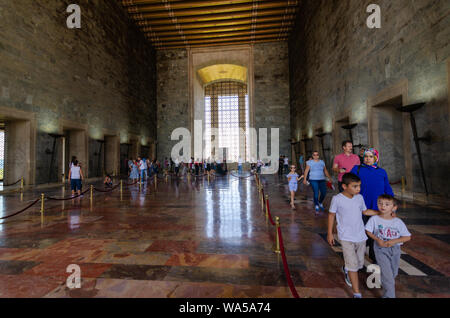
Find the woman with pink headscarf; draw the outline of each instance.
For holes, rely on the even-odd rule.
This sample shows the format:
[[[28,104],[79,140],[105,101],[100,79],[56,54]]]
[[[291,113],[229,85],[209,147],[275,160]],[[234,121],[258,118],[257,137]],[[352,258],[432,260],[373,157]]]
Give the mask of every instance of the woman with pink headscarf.
[[[394,196],[393,190],[390,185],[386,171],[378,166],[380,156],[378,151],[374,148],[371,148],[364,151],[364,163],[359,166],[355,166],[351,171],[351,173],[356,174],[361,180],[361,189],[360,193],[363,197],[367,208],[378,211],[377,200],[380,195],[387,194]],[[376,262],[376,261],[372,246],[373,240],[369,239],[367,242],[369,246],[369,255],[372,260]],[[368,221],[369,217],[363,216],[364,225]]]

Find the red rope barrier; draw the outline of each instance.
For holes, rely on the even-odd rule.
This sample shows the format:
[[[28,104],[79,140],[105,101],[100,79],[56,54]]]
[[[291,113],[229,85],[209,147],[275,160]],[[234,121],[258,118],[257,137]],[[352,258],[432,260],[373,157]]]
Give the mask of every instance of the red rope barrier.
[[[11,184],[5,185],[6,184],[1,185],[4,187],[8,187],[13,186],[19,183],[22,179],[19,179],[19,180]]]
[[[117,187],[121,186],[119,185],[121,184],[117,185],[111,188],[112,189],[105,190],[99,189],[94,187],[93,190],[98,191],[96,192],[107,193],[114,191]]]
[[[41,198],[37,199],[30,204],[28,206],[21,210],[10,215],[5,217],[1,217],[0,220],[6,219],[12,217],[25,211],[30,208],[42,199],[39,199]]]
[[[77,195],[65,198],[60,198],[46,197],[46,199],[54,201],[65,201],[74,199],[81,196],[82,195],[83,195],[89,191],[91,189],[88,189],[86,190],[79,195],[77,193]]]
[[[277,231],[279,239],[280,245],[280,250],[283,262],[284,269],[287,281],[291,292],[294,298],[300,298],[295,287],[294,283],[293,283],[289,268],[288,266],[284,248],[284,245],[282,235],[281,228],[278,227]]]
[[[247,176],[238,176],[234,175],[232,171],[230,171],[230,175],[231,175],[236,178],[243,179],[245,179],[253,176],[253,174],[251,174]]]
[[[271,215],[270,210],[269,200],[267,198],[266,205],[267,203],[268,216],[270,221],[273,226],[275,226],[275,222],[273,220]]]

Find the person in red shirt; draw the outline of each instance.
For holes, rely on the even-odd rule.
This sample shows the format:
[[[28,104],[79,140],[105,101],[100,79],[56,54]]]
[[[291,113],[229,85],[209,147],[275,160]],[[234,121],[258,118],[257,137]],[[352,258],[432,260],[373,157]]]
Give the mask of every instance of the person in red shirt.
[[[358,156],[353,153],[353,145],[351,141],[347,140],[342,143],[343,153],[336,156],[333,163],[333,168],[332,168],[334,172],[338,173],[338,181],[339,191],[341,192],[343,191],[342,184],[342,178],[344,174],[350,172],[354,166],[360,165],[360,160]]]

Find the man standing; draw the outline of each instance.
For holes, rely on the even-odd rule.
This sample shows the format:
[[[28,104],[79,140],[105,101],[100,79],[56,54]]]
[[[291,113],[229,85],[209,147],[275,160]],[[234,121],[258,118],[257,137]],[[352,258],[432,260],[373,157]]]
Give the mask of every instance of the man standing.
[[[344,174],[350,172],[354,166],[360,165],[360,160],[358,155],[353,154],[353,145],[351,141],[347,140],[342,143],[343,153],[336,156],[333,163],[333,171],[338,173],[338,181],[339,191],[343,193],[342,182],[342,178]]]
[[[145,160],[146,159],[141,159],[139,156],[138,161],[140,176],[140,183],[143,184],[143,183],[147,178],[147,164]],[[144,177],[145,175],[145,179]]]
[[[238,173],[240,174],[242,173],[242,169],[243,161],[241,157],[239,155],[238,162]]]
[[[278,175],[281,176],[283,175],[283,170],[284,160],[283,155],[280,155],[279,160],[279,164]]]
[[[285,174],[289,173],[289,158],[283,155],[284,165],[284,173],[287,173]]]

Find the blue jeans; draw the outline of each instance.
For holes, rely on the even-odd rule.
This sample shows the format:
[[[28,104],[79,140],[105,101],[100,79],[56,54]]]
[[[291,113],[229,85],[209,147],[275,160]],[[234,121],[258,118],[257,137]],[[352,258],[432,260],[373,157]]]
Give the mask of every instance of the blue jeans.
[[[147,173],[147,169],[142,169],[144,170],[140,170],[140,176],[142,181],[144,181],[148,176]],[[145,175],[145,179],[144,178]]]
[[[309,180],[310,183],[314,193],[314,204],[317,205],[322,204],[325,198],[327,192],[326,181],[324,180]],[[319,191],[320,193],[320,200],[319,197]]]

